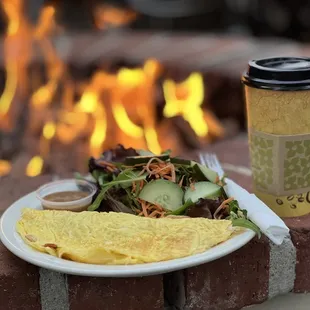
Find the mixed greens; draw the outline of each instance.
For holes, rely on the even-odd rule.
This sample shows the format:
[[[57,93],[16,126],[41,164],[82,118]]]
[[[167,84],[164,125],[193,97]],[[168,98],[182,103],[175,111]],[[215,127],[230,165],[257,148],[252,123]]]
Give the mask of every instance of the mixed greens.
[[[170,156],[169,150],[157,155],[145,150],[126,149],[121,144],[114,149],[108,150],[96,159],[92,157],[89,161],[89,171],[97,183],[98,191],[95,199],[88,209],[90,211],[109,211],[130,213],[140,216],[155,218],[170,216],[204,217],[211,219],[230,219],[234,225],[252,229],[260,236],[260,229],[247,218],[246,211],[240,209],[237,201],[233,197],[228,198],[224,188],[225,179],[220,179],[217,173],[195,161]]]

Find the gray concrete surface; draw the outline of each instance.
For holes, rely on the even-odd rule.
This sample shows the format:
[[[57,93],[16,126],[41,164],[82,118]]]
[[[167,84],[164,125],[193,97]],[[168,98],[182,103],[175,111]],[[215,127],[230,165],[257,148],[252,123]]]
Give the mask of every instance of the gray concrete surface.
[[[309,310],[310,308],[310,294],[297,294],[289,293],[291,294],[281,295],[283,296],[278,296],[262,304],[243,308],[245,310]]]
[[[41,300],[42,310],[70,310],[68,294],[67,279],[66,275],[56,272],[42,268],[40,268],[40,284]]]
[[[294,286],[295,276],[296,254],[296,250],[292,242],[290,237],[286,237],[281,245],[276,245],[270,242],[270,259],[269,282],[269,298],[272,298],[278,295],[282,295],[291,292]]]

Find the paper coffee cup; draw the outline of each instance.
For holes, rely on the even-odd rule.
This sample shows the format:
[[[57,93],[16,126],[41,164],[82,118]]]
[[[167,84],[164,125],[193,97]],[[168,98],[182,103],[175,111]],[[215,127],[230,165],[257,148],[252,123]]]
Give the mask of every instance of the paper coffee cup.
[[[302,58],[280,57],[250,61],[247,71],[243,74],[242,81],[244,85],[247,109],[249,142],[255,194],[280,216],[285,217],[298,216],[310,213],[310,58]]]

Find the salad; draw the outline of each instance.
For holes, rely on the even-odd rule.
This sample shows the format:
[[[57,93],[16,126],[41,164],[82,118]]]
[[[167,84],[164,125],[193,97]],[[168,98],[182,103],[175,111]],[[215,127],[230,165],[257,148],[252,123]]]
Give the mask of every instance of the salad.
[[[172,157],[170,150],[166,151],[159,155],[143,150],[136,150],[132,148],[125,148],[120,144],[114,149],[107,150],[98,158],[91,157],[88,164],[89,170],[98,189],[93,203],[88,207],[88,211],[94,211],[105,212],[109,211],[129,213],[134,215],[153,218],[172,217],[202,217],[215,220],[224,219],[230,219],[233,225],[251,229],[260,235],[260,229],[247,218],[247,212],[239,207],[238,201],[232,197],[228,197],[225,191],[225,177],[220,179],[216,172],[193,160],[188,160],[177,157]]]

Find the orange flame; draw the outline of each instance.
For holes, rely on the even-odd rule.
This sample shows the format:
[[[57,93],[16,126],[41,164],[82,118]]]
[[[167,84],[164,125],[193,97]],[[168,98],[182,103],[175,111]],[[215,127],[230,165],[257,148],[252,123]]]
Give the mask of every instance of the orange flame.
[[[3,0],[1,3],[8,20],[4,49],[5,55],[6,72],[7,76],[3,93],[0,99],[0,117],[4,116],[9,112],[14,96],[15,96],[18,82],[18,76],[23,77],[25,76],[25,61],[27,61],[28,52],[24,53],[27,48],[27,44],[23,44],[25,39],[28,37],[27,34],[29,26],[27,21],[23,13],[23,0]],[[23,55],[19,55],[20,52]]]
[[[4,176],[9,174],[11,170],[12,166],[10,162],[6,160],[0,160],[0,176]]]
[[[95,18],[95,24],[98,29],[104,29],[108,27],[118,27],[130,24],[132,22],[137,18],[137,13],[128,9],[114,7],[110,5],[100,5],[95,8],[94,16]]]

